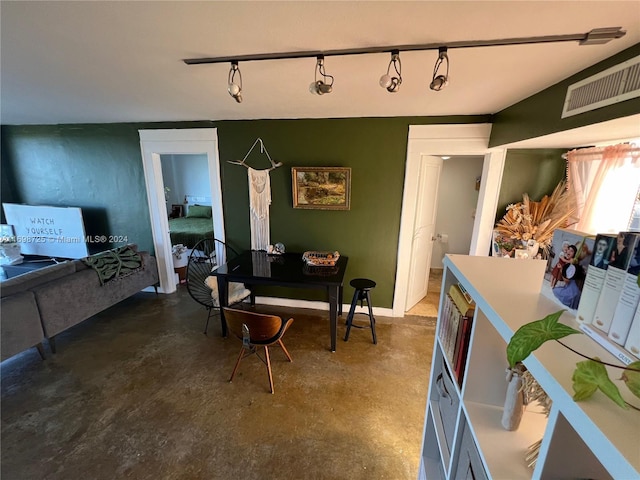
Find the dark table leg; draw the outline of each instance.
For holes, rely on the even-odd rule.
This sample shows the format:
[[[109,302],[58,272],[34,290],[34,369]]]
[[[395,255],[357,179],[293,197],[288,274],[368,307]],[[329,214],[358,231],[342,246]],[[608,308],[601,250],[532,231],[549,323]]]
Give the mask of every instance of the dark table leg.
[[[218,290],[219,301],[220,307],[220,316],[222,336],[225,337],[227,336],[227,325],[226,320],[224,314],[224,307],[228,305],[228,282],[226,278],[221,276],[217,276]]]
[[[337,327],[338,307],[338,302],[340,295],[340,287],[328,287],[329,304],[330,322],[331,346],[331,351],[336,352]]]

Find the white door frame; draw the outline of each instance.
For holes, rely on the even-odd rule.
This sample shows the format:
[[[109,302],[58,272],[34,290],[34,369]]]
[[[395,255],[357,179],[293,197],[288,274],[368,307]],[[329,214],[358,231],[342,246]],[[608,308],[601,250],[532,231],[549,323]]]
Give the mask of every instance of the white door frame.
[[[225,241],[224,223],[217,129],[213,128],[202,128],[198,129],[171,129],[139,130],[140,142],[155,253],[158,264],[161,293],[172,293],[176,291],[176,286],[169,232],[168,216],[166,210],[162,172],[160,156],[164,154],[206,154],[208,161],[209,179],[211,190],[213,224],[216,238]]]
[[[405,312],[411,257],[412,241],[418,192],[418,170],[421,155],[484,155],[484,160],[481,187],[479,194],[469,255],[489,255],[491,240],[491,232],[493,231],[506,149],[489,149],[488,145],[492,124],[463,124],[458,125],[409,125],[405,179],[398,246],[397,267],[393,306],[393,317],[403,317]]]

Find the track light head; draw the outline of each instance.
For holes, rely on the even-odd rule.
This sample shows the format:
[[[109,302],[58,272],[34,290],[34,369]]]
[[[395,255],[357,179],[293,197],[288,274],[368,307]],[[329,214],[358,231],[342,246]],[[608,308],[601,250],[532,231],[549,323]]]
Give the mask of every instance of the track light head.
[[[401,68],[401,63],[398,50],[393,50],[391,53],[391,59],[388,66],[386,74],[382,75],[380,78],[379,83],[381,87],[386,89],[389,93],[394,93],[398,91],[401,83],[402,83]],[[392,65],[394,69],[397,76],[391,76],[390,73]]]
[[[232,61],[230,70],[228,76],[228,91],[231,97],[235,99],[237,103],[242,103],[242,76],[240,71],[238,67],[238,61]],[[239,79],[236,82],[236,73]]]
[[[313,94],[321,95],[332,92],[332,85],[324,83],[324,82],[320,80],[318,81],[312,82],[310,85],[310,92]]]
[[[334,77],[330,75],[326,74],[324,63],[324,55],[318,55],[317,60],[316,67],[314,75],[315,77],[314,82],[311,83],[309,89],[312,94],[322,95],[327,94],[332,92],[332,86],[334,81]],[[318,74],[322,77],[319,81]]]
[[[447,47],[439,47],[439,55],[437,60],[435,64],[432,78],[432,82],[430,84],[430,89],[436,91],[440,91],[448,85],[449,79],[449,61],[447,53]],[[442,63],[446,61],[446,71],[445,75],[438,75],[438,70],[442,64]]]
[[[446,87],[448,84],[448,79],[446,76],[442,75],[438,75],[438,76],[434,78],[430,84],[430,89],[435,91],[439,91]]]

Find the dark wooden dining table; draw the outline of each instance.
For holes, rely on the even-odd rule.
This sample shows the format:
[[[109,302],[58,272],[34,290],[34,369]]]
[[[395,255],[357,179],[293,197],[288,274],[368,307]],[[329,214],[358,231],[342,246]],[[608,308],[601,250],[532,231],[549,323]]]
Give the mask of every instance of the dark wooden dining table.
[[[226,325],[223,308],[228,305],[228,282],[238,282],[243,283],[249,288],[254,285],[269,285],[309,289],[322,289],[326,291],[329,306],[330,340],[330,348],[333,353],[336,349],[337,329],[337,319],[342,313],[343,282],[348,260],[346,256],[340,256],[335,266],[310,266],[305,263],[301,253],[286,253],[278,255],[272,255],[262,251],[246,251],[215,269],[211,274],[217,277],[220,305],[220,310],[223,335],[226,335]]]

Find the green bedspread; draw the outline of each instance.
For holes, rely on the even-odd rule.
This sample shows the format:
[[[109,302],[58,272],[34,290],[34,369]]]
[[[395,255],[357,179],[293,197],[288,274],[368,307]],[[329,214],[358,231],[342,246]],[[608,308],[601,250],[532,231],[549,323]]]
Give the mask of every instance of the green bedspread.
[[[193,248],[197,242],[205,238],[213,238],[212,218],[188,217],[179,217],[181,218],[169,219],[170,236],[172,245],[182,244],[189,248]]]

